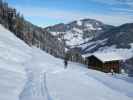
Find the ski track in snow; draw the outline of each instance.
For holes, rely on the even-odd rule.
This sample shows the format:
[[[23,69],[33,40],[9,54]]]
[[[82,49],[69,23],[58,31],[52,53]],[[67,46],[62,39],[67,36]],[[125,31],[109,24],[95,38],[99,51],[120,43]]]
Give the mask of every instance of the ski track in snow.
[[[47,100],[53,100],[50,95],[49,92],[47,85],[46,78],[46,71],[44,74],[43,82],[42,83],[44,84],[41,84],[45,86],[43,88],[45,89],[44,93],[46,94],[47,98]],[[43,93],[43,92],[42,91],[42,93]]]
[[[20,100],[53,100],[50,96],[50,94],[48,90],[46,79],[47,72],[46,72],[42,70],[42,66],[41,65],[40,67],[38,62],[34,64],[35,63],[30,63],[33,62],[34,62],[38,60],[34,54],[35,53],[33,49],[32,54],[32,58],[25,64],[24,65],[26,69],[25,70],[27,74],[27,81],[24,87],[23,91],[20,95]]]

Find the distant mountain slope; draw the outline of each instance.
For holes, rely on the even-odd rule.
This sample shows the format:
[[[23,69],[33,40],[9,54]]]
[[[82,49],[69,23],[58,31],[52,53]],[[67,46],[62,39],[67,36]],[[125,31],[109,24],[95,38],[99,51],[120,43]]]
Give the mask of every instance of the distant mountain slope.
[[[131,47],[128,45],[131,43],[133,43],[133,23],[129,23],[131,24],[125,24],[113,29],[109,31],[108,31],[102,35],[96,38],[95,40],[100,39],[101,40],[106,38],[107,40],[108,38],[107,45],[113,45],[113,44],[117,45],[118,48],[123,47],[124,48],[129,47],[127,48]]]
[[[97,37],[92,40],[89,41],[80,45],[81,46],[77,46],[79,47],[81,51],[80,52],[85,55],[85,54],[97,52],[115,52],[121,55],[126,59],[128,59],[132,57],[133,57],[133,23],[128,23],[112,29],[104,33],[103,33]]]
[[[45,29],[50,32],[60,40],[64,40],[66,41],[66,45],[69,46],[73,46],[78,45],[87,41],[95,37],[96,37],[102,33],[108,30],[113,28],[113,26],[107,25],[102,23],[102,22],[92,19],[82,19],[84,20],[74,21],[67,24],[62,23],[52,26],[50,26],[46,28]]]

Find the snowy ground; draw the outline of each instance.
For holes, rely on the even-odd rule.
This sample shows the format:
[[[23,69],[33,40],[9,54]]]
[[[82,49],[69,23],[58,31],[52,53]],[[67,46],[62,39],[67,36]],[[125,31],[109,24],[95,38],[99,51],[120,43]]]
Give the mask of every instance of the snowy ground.
[[[86,66],[80,64],[69,62],[69,65],[67,69],[64,69],[63,61],[60,59],[55,58],[52,56],[34,47],[32,48],[28,47],[25,43],[15,37],[13,34],[6,30],[1,26],[0,27],[0,81],[0,100],[133,100],[133,79],[129,78],[128,77],[124,75],[120,75],[112,76],[111,75],[96,71],[87,69]]]

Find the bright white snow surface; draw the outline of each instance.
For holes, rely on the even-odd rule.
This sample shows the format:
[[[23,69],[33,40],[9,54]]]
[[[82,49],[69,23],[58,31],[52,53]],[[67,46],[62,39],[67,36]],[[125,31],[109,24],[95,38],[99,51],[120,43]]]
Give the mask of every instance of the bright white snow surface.
[[[30,48],[24,43],[17,38],[10,32],[4,28],[0,25],[0,100],[19,100],[19,95],[23,89],[26,79],[26,75],[25,70],[23,64],[24,63],[29,59],[30,59],[29,52],[30,54]]]
[[[96,71],[87,69],[85,66],[80,64],[69,62],[69,65],[67,69],[64,69],[63,60],[55,58],[52,56],[34,47],[32,48],[28,47],[25,43],[17,38],[10,32],[6,30],[0,25],[0,80],[0,100],[133,100],[133,83],[132,79],[131,79],[126,76],[124,78],[119,75],[115,76],[111,76],[111,75]]]

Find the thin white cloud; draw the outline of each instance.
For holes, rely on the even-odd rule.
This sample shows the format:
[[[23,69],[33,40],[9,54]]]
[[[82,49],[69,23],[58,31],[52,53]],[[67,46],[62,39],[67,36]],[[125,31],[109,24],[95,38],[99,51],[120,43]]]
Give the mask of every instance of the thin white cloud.
[[[132,5],[133,4],[133,0],[91,0],[94,1],[101,3],[113,5],[115,4],[119,5],[117,4],[122,4],[127,5],[125,4],[130,5]]]
[[[45,8],[33,7],[20,7],[16,6],[19,11],[25,15],[23,16],[30,17],[40,17],[49,18],[57,20],[65,20],[63,21],[68,22],[74,20],[85,18],[90,18],[99,20],[107,24],[118,25],[125,23],[133,22],[132,16],[127,15],[122,13],[111,13],[107,15],[108,14],[101,13],[85,12],[87,13],[79,12],[70,11],[58,10]]]
[[[114,14],[116,13],[116,15],[122,15],[123,17],[128,16],[129,17],[133,17],[133,0],[91,0],[97,2],[97,3],[101,3],[107,5],[111,6],[110,7],[110,12]]]
[[[124,3],[118,0],[90,0],[93,1],[100,3],[111,5],[115,5],[122,4]]]
[[[94,1],[98,3],[102,3],[103,4],[112,6],[114,9],[117,8],[115,9],[120,8],[122,7],[124,9],[133,10],[133,0],[92,0],[90,1]]]
[[[124,14],[130,16],[132,16],[133,18],[133,9],[121,8],[113,8],[111,9],[113,13],[114,12]]]

